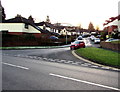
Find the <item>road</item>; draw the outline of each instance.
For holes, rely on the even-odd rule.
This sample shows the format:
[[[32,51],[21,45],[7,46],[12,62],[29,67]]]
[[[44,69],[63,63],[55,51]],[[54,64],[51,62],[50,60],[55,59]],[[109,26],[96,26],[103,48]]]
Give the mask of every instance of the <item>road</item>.
[[[100,68],[92,67],[93,65],[90,64],[85,62],[85,61],[80,60],[73,56],[69,48],[58,48],[56,49],[36,49],[16,50],[3,50],[2,67],[2,86],[3,90],[107,90],[120,91],[118,83],[119,72],[105,69]]]

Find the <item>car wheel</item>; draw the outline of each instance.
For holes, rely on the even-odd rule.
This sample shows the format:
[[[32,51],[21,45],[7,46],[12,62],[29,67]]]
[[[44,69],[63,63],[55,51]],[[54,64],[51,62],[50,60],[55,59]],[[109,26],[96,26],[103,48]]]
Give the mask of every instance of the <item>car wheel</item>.
[[[74,50],[74,47],[71,47],[71,50]]]

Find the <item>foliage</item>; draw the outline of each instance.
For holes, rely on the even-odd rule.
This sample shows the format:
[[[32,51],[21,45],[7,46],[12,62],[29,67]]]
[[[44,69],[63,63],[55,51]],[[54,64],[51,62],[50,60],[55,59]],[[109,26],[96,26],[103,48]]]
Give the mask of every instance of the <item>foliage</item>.
[[[88,28],[88,30],[92,31],[96,30],[95,29],[92,22],[90,22]]]
[[[6,17],[6,16],[3,6],[2,8],[2,21],[4,21]]]
[[[119,34],[120,34],[117,30],[117,32],[113,32],[111,35],[111,38],[120,39]]]
[[[104,31],[100,33],[101,37],[100,39],[102,40],[106,40],[106,35],[108,35],[108,32],[104,30]]]
[[[36,40],[35,36],[31,34],[24,34],[22,37],[26,40],[28,41],[29,40]]]
[[[66,38],[62,36],[58,38],[60,39],[56,40],[52,40],[50,39],[50,35],[42,34],[41,37],[37,38],[33,35],[31,34],[16,35],[7,34],[3,34],[2,42],[4,47],[8,46],[6,47],[15,46],[32,46],[30,45],[34,46],[32,45],[39,46],[53,46],[62,45],[66,44]],[[68,45],[69,44],[74,40],[74,37],[72,37],[68,36],[67,41]]]
[[[96,29],[97,31],[100,30],[99,26],[97,24]]]

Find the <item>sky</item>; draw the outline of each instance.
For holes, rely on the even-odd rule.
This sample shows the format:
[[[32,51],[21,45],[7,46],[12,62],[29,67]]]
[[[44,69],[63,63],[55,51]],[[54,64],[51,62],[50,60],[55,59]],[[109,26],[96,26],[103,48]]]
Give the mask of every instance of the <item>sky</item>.
[[[46,16],[49,16],[51,23],[68,23],[74,25],[72,26],[77,26],[81,25],[84,28],[88,28],[89,23],[92,22],[94,26],[94,27],[99,26],[102,31],[103,27],[103,23],[108,19],[111,17],[116,17],[118,14],[118,3],[120,0],[1,0],[2,5],[5,9],[6,19],[14,18],[17,14],[23,15],[21,16],[28,18],[31,14],[35,21],[37,22],[44,21],[46,20]]]

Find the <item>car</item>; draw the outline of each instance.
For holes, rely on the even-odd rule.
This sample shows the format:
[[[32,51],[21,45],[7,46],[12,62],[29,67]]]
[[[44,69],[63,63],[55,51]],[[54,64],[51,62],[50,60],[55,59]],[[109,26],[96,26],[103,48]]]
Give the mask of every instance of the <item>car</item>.
[[[94,43],[100,43],[100,39],[99,38],[95,38],[94,41]]]
[[[85,38],[89,37],[91,35],[89,34],[83,34],[82,37]]]
[[[78,41],[83,41],[83,40],[82,36],[80,36],[75,40]]]
[[[108,38],[110,39],[108,39],[104,42],[110,42],[115,41],[119,41],[120,39]]]
[[[100,35],[95,36],[98,38],[99,38],[102,36]]]
[[[55,36],[50,36],[50,39],[54,40],[58,40],[59,38]]]
[[[70,48],[72,50],[80,48],[85,48],[85,43],[82,41],[75,41],[71,43]]]
[[[96,37],[93,35],[91,35],[90,37],[90,41],[91,39],[93,42]]]

